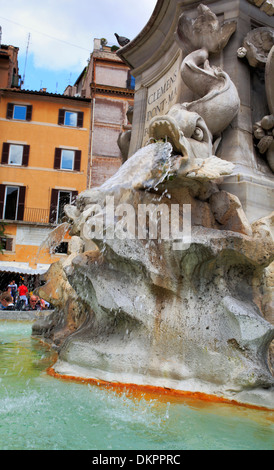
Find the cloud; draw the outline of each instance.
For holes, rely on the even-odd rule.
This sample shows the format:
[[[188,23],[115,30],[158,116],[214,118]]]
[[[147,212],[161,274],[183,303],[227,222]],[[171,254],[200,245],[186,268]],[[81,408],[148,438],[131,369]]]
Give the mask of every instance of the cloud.
[[[45,68],[50,71],[54,71],[82,69],[86,64],[90,53],[93,49],[93,39],[104,37],[111,43],[117,44],[114,36],[114,32],[132,39],[141,31],[148,21],[157,2],[156,0],[129,0],[125,2],[121,0],[80,0],[46,0],[42,2],[35,0],[11,0],[2,4],[0,15],[0,23],[2,27],[2,43],[9,44],[19,47],[21,56],[26,54],[29,32],[30,36],[28,51],[36,68]]]

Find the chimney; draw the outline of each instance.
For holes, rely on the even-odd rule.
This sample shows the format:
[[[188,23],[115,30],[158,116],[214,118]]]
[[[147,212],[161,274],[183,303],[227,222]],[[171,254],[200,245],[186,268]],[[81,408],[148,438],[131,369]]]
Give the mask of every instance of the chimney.
[[[100,39],[96,39],[95,37],[94,42],[94,50],[100,50],[101,48],[101,41]]]

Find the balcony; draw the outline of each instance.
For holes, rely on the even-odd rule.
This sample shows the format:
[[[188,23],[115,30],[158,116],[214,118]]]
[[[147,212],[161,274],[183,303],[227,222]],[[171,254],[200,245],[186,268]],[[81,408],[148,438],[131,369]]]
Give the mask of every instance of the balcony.
[[[10,210],[9,214],[0,219],[0,222],[9,223],[15,222],[18,223],[42,224],[53,225],[55,226],[62,223],[65,219],[64,218],[64,212],[57,208],[46,209],[36,208],[31,208],[25,207],[20,213],[19,217],[19,210],[11,211]],[[57,218],[57,216],[57,210],[59,214]]]
[[[27,223],[48,224],[52,224],[49,220],[50,210],[48,209],[34,208],[24,208],[23,213],[21,211],[21,216],[19,217],[18,211],[17,211],[13,213],[11,212],[2,219],[1,219],[4,223],[17,222]]]
[[[25,207],[24,212],[24,216],[23,221],[26,222],[44,224],[49,224],[49,216],[50,212],[49,209],[33,208],[31,208]]]

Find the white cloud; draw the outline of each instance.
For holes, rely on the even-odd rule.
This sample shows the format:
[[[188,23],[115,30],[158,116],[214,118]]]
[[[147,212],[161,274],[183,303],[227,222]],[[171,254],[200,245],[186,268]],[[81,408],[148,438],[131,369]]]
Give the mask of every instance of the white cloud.
[[[156,0],[129,0],[125,2],[121,0],[73,0],[44,0],[43,2],[35,0],[11,0],[2,4],[0,14],[0,25],[2,25],[2,43],[20,47],[20,56],[25,55],[29,33],[30,33],[29,54],[33,56],[34,65],[38,68],[45,68],[52,71],[75,69],[81,70],[86,64],[90,53],[93,49],[93,38],[104,37],[111,43],[117,44],[114,36],[114,32],[132,39],[141,31],[148,21],[157,2]]]

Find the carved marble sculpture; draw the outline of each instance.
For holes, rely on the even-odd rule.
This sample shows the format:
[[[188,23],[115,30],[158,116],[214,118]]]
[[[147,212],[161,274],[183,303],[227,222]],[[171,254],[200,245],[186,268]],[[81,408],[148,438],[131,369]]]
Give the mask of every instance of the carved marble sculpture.
[[[265,116],[258,122],[254,123],[254,134],[260,154],[265,155],[270,168],[274,171],[274,78],[274,31],[268,27],[261,27],[250,31],[243,41],[243,45],[238,51],[238,57],[242,58],[246,57],[250,66],[255,67],[265,68],[265,85],[268,104],[270,114]]]
[[[223,176],[232,173],[233,165],[215,156],[216,139],[239,111],[238,92],[226,72],[209,66],[208,57],[210,53],[224,47],[236,25],[221,26],[209,9],[201,4],[195,22],[180,16],[177,34],[180,41],[188,40],[188,51],[181,68],[182,78],[201,97],[196,101],[174,105],[166,115],[154,118],[150,124],[150,137],[156,141],[140,149],[124,163],[117,173],[100,187],[84,191],[78,197],[75,206],[66,206],[65,210],[71,225],[71,235],[84,241],[85,251],[76,253],[64,264],[62,286],[68,281],[82,306],[72,324],[78,328],[70,335],[66,324],[73,319],[59,299],[55,300],[56,312],[47,325],[36,323],[34,333],[46,335],[54,341],[54,322],[59,316],[58,327],[63,324],[63,336],[54,370],[59,374],[129,384],[150,385],[186,391],[207,393],[246,403],[273,408],[274,386],[273,359],[268,350],[274,337],[274,328],[263,316],[270,308],[271,299],[269,266],[273,260],[273,215],[250,226],[238,198],[218,187]],[[191,207],[191,240],[173,248],[179,231],[173,231],[176,220],[168,215],[180,207],[176,223],[185,225],[184,206]],[[156,233],[150,238],[150,221],[139,217],[139,210],[145,206],[157,215]],[[166,229],[171,237],[162,237],[162,213]],[[113,210],[108,209],[108,201],[113,201]],[[49,292],[46,284],[43,288],[43,296]],[[100,230],[91,231],[100,222]]]
[[[171,108],[167,115],[153,118],[149,127],[149,137],[157,139],[167,136],[172,142],[175,149],[186,156],[186,138],[192,142],[192,151],[188,153],[191,159],[195,153],[194,149],[195,141],[204,143],[202,151],[202,145],[197,146],[199,157],[207,158],[212,155],[212,140],[218,138],[223,130],[227,127],[239,111],[240,102],[237,90],[227,73],[217,67],[211,67],[208,60],[210,53],[219,51],[223,49],[236,28],[235,22],[231,22],[221,26],[215,14],[207,6],[202,5],[198,6],[198,15],[196,20],[189,20],[185,14],[180,15],[176,34],[176,38],[180,46],[192,51],[182,60],[181,75],[184,82],[193,93],[201,98],[189,103],[177,104]]]
[[[254,125],[254,134],[255,138],[259,140],[258,147],[260,154],[266,154],[266,158],[271,169],[274,173],[274,79],[273,81],[274,73],[274,45],[273,45],[268,55],[265,72],[266,93],[268,101],[269,110],[271,114],[263,117],[262,120]]]
[[[131,137],[131,130],[127,130],[125,131],[120,133],[118,137],[117,143],[121,152],[122,158],[123,163],[127,160],[129,152],[130,141]],[[129,106],[127,113],[127,118],[129,123],[132,124],[133,112],[133,107]]]
[[[219,22],[217,17],[207,6],[200,4],[197,8],[197,16],[195,20],[190,19],[185,13],[180,16],[176,33],[176,39],[181,47],[189,52],[203,48],[205,48],[208,52],[212,53],[221,51],[227,44],[231,35],[236,31],[236,22],[234,21],[225,23],[222,26]]]

